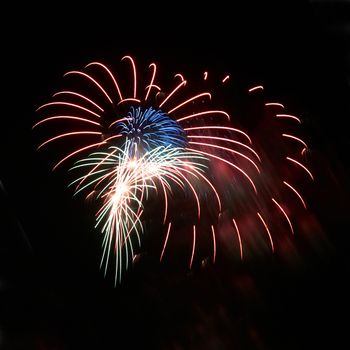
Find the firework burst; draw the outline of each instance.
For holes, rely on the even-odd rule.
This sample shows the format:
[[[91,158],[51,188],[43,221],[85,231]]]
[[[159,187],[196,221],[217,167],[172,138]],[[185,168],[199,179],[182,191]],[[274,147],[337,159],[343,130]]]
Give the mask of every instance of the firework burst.
[[[37,108],[42,117],[32,128],[46,128],[45,133],[55,128],[54,134],[39,144],[38,149],[59,143],[69,145],[70,149],[53,165],[53,169],[70,164],[70,170],[77,175],[70,185],[74,188],[75,194],[85,193],[86,198],[94,198],[99,207],[96,216],[96,226],[103,235],[102,243],[103,251],[101,262],[106,273],[111,254],[115,256],[115,280],[121,281],[122,272],[135,257],[135,247],[141,247],[144,215],[150,196],[162,204],[161,223],[164,227],[164,237],[159,254],[161,262],[166,254],[173,228],[185,217],[191,242],[188,258],[188,268],[203,257],[195,246],[205,230],[212,243],[211,258],[215,263],[217,252],[217,236],[224,237],[229,232],[232,243],[242,260],[248,250],[250,238],[259,235],[259,240],[273,252],[276,250],[275,230],[271,228],[271,211],[278,214],[291,234],[295,233],[291,209],[284,198],[293,197],[305,209],[307,205],[298,188],[289,178],[286,166],[294,172],[313,180],[313,175],[303,162],[309,146],[295,133],[295,126],[283,126],[281,122],[301,124],[300,117],[285,113],[285,108],[280,102],[264,102],[268,126],[271,121],[281,123],[275,139],[279,152],[274,149],[269,154],[268,145],[259,133],[253,137],[237,126],[237,121],[230,118],[230,111],[216,108],[212,91],[200,90],[194,94],[190,85],[182,74],[175,74],[172,88],[163,87],[158,80],[156,63],[149,64],[145,79],[139,79],[134,59],[130,56],[124,56],[121,61],[124,66],[119,75],[101,62],[93,62],[85,66],[83,70],[68,71],[64,76],[74,87],[54,93],[51,101]],[[248,89],[248,93],[253,95],[264,91],[263,86],[259,85]],[[174,209],[173,204],[181,197],[187,204]],[[272,166],[272,154],[277,153],[279,168]],[[227,74],[219,82],[226,87],[230,80]],[[208,72],[204,72],[203,81],[208,80]],[[247,212],[251,218],[246,222]]]

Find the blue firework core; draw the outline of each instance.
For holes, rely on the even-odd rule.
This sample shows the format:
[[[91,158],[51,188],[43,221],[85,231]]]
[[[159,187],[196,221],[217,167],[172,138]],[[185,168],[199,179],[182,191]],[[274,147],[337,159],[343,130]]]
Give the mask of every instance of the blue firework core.
[[[183,129],[176,121],[172,119],[164,112],[160,110],[156,110],[151,107],[144,109],[132,106],[127,114],[126,121],[119,121],[116,125],[120,133],[125,135],[128,141],[137,144],[138,147],[148,151],[156,147],[162,146],[166,147],[168,146],[185,148],[187,144],[185,133]]]

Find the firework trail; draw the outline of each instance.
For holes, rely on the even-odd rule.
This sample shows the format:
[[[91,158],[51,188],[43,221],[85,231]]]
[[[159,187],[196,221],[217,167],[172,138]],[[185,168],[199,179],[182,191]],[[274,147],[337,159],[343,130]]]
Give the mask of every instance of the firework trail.
[[[229,111],[216,106],[215,95],[208,89],[194,92],[190,83],[180,74],[175,74],[171,89],[162,86],[155,62],[151,63],[141,79],[134,60],[130,55],[121,59],[122,68],[117,73],[101,62],[88,63],[83,70],[68,71],[64,76],[70,88],[54,93],[51,100],[37,108],[42,117],[32,128],[54,133],[39,144],[38,149],[59,144],[66,150],[52,168],[69,166],[75,178],[70,184],[76,194],[85,193],[86,198],[94,199],[97,203],[96,226],[103,233],[101,265],[106,273],[112,251],[115,259],[115,281],[121,281],[123,268],[128,269],[142,243],[145,221],[152,211],[161,208],[160,224],[165,228],[159,252],[161,262],[170,249],[169,243],[179,227],[187,232],[184,241],[189,242],[188,263],[189,269],[204,257],[197,247],[199,241],[205,237],[211,242],[210,252],[203,253],[215,261],[220,240],[233,247],[241,259],[248,255],[251,247],[255,245],[262,249],[267,247],[274,253],[278,247],[276,237],[281,227],[288,228],[290,234],[295,235],[293,211],[297,204],[305,210],[308,206],[297,185],[305,175],[311,182],[314,177],[306,165],[307,145],[299,136],[296,126],[300,126],[301,119],[294,115],[288,114],[281,103],[267,101],[263,103],[264,117],[258,131],[248,135],[238,124],[237,118],[232,118]],[[262,94],[264,87],[260,85],[248,88],[248,95]],[[271,123],[276,134],[267,140],[262,129],[271,127]],[[230,75],[220,78],[221,87],[227,88],[230,82]],[[211,76],[206,71],[202,78],[203,86],[207,86]],[[278,217],[280,222],[277,226],[273,217]],[[273,166],[274,161],[283,166]]]

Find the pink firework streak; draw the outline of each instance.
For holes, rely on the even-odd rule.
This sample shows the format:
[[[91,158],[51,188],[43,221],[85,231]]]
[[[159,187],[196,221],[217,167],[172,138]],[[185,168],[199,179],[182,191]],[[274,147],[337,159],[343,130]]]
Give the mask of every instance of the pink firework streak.
[[[222,110],[216,101],[216,95],[210,90],[195,90],[183,74],[175,73],[170,87],[161,83],[162,78],[155,63],[138,70],[135,60],[130,56],[124,56],[118,66],[119,70],[102,62],[91,62],[82,69],[67,72],[64,76],[67,88],[53,94],[51,100],[37,108],[41,119],[32,127],[43,132],[44,137],[38,148],[63,149],[66,153],[59,152],[53,169],[66,166],[78,168],[82,161],[84,172],[73,182],[76,193],[86,191],[86,198],[95,198],[100,208],[97,213],[98,226],[104,220],[102,232],[112,219],[111,228],[104,237],[104,257],[112,249],[117,256],[117,273],[120,279],[122,258],[133,262],[137,254],[130,237],[135,236],[140,246],[144,223],[151,218],[163,227],[163,234],[157,247],[160,261],[171,258],[170,250],[180,249],[186,257],[187,268],[192,269],[208,257],[214,264],[220,255],[219,249],[222,244],[234,255],[243,259],[255,250],[267,250],[273,254],[277,253],[285,235],[292,236],[298,233],[296,221],[301,210],[307,210],[307,202],[301,192],[314,178],[306,157],[308,145],[300,136],[301,118],[288,112],[282,103],[268,100],[263,102],[263,113],[256,131],[249,133],[241,127],[237,116],[231,116],[231,110]],[[226,73],[214,83],[228,90],[233,79]],[[205,87],[214,82],[209,71],[197,73]],[[261,84],[247,88],[247,95],[265,94],[265,89]],[[166,164],[153,164],[154,159],[166,159]],[[123,197],[123,206],[116,202],[116,197]],[[169,158],[162,155],[170,149],[177,149],[169,153]],[[162,156],[154,155],[158,149]]]

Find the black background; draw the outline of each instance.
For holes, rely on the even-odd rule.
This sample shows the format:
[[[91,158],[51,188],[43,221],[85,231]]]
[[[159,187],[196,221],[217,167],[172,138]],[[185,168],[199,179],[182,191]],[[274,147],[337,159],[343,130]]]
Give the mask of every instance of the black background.
[[[191,9],[174,3],[152,4],[148,7],[93,4],[72,9],[71,5],[55,4],[45,7],[13,8],[3,11],[10,21],[2,29],[2,111],[0,257],[0,349],[110,349],[114,348],[193,349],[280,349],[339,348],[346,340],[349,309],[347,280],[349,276],[348,252],[349,246],[349,192],[347,156],[349,147],[347,122],[350,116],[349,7],[345,2],[284,2],[280,4],[260,3],[222,5],[205,3]],[[234,267],[218,265],[193,274],[179,273],[169,274],[152,261],[141,262],[120,286],[116,287],[99,272],[99,242],[90,229],[92,223],[82,219],[83,209],[64,188],[62,176],[51,172],[44,156],[35,152],[35,138],[30,130],[36,117],[35,110],[58,86],[63,73],[98,58],[117,59],[126,54],[141,57],[146,62],[157,61],[172,73],[183,69],[203,71],[206,66],[217,72],[229,72],[248,85],[261,81],[281,100],[285,100],[304,115],[313,150],[320,172],[312,208],[322,228],[322,236],[316,245],[301,244],[301,263],[291,267],[272,259],[256,266],[241,264]]]

